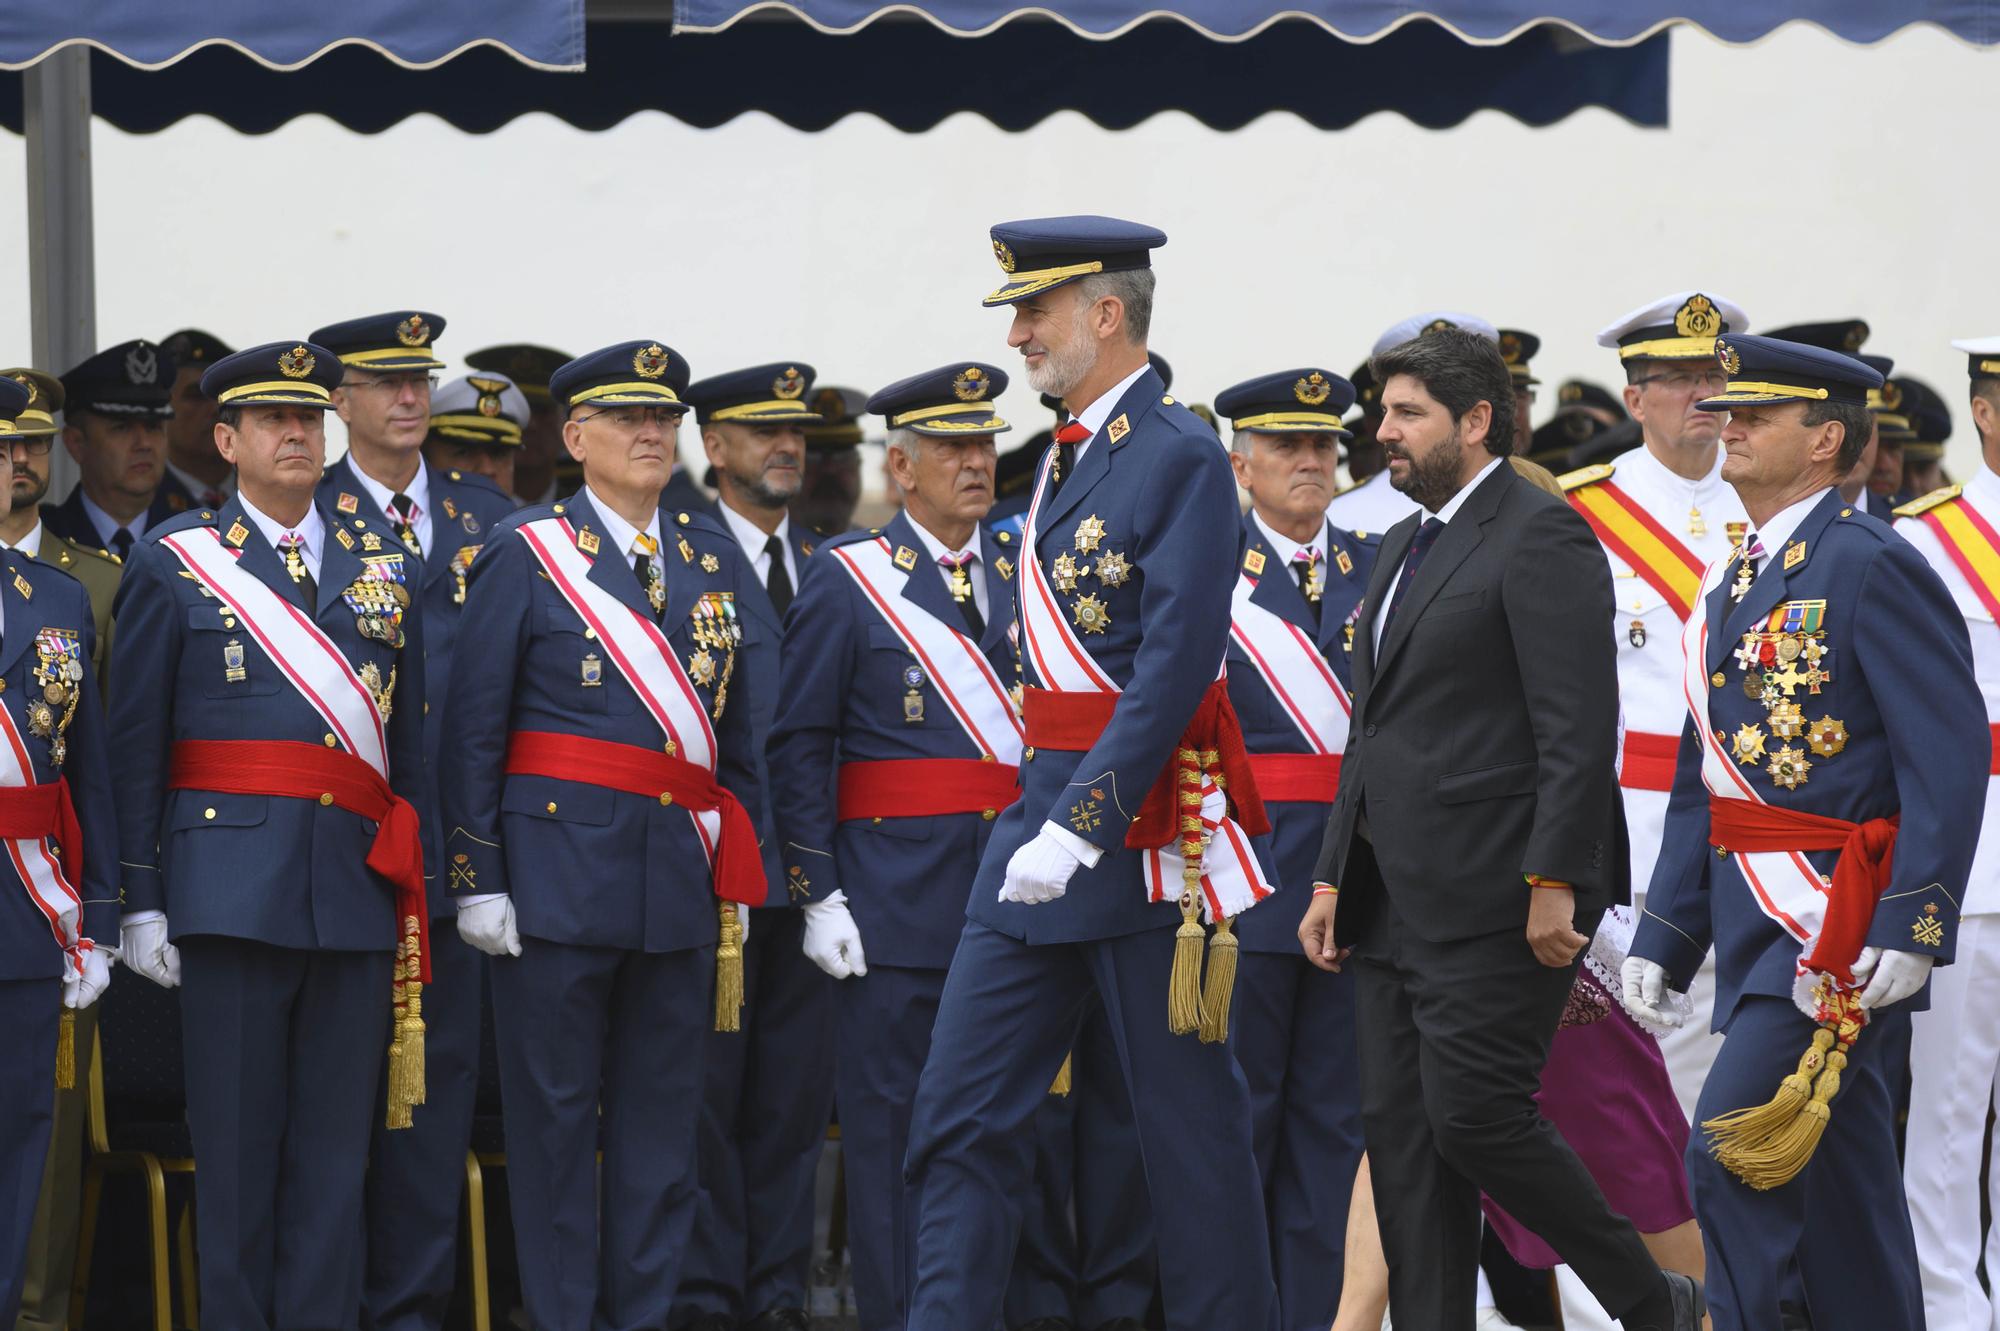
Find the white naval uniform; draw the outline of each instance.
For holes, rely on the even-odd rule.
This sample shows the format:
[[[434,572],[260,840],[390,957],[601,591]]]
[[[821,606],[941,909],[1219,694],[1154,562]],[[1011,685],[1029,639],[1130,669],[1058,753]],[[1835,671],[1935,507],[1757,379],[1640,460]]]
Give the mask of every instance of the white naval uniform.
[[[1954,963],[1931,971],[1929,1010],[1912,1014],[1911,1081],[1905,1155],[1905,1187],[1917,1246],[1927,1325],[1933,1331],[1995,1331],[2000,1328],[2000,1309],[1981,1287],[1976,1270],[1980,1257],[1980,1166],[1987,1111],[2000,1078],[2000,781],[1989,776],[1981,835],[1960,905],[1960,923]],[[1989,725],[2000,721],[2000,626],[1928,524],[1917,516],[1897,519],[1894,529],[1922,553],[1945,584],[1965,618]],[[1959,501],[2000,531],[2000,478],[1983,464],[1963,486]],[[2000,1273],[2000,1225],[1984,1242],[1988,1272]],[[2000,1215],[2000,1167],[1987,1184],[1995,1213]]]
[[[1634,735],[1664,736],[1677,743],[1687,719],[1681,646],[1682,616],[1650,582],[1607,548],[1616,602],[1612,627],[1629,750]],[[1747,524],[1747,515],[1735,491],[1721,479],[1722,452],[1719,446],[1708,474],[1693,482],[1672,471],[1643,446],[1615,457],[1609,479],[1704,566],[1730,553],[1729,523]],[[1661,1038],[1662,1053],[1683,1113],[1692,1121],[1698,1094],[1722,1042],[1710,1030],[1715,988],[1712,952],[1691,982],[1688,993],[1694,1010],[1682,1026]],[[1622,784],[1630,847],[1631,882],[1635,915],[1642,908],[1662,839],[1669,790]],[[1626,763],[1623,782],[1642,781],[1643,764]],[[1706,530],[1691,534],[1693,524]]]
[[[1327,507],[1328,520],[1335,530],[1360,534],[1380,534],[1407,515],[1418,511],[1419,504],[1394,488],[1386,466],[1359,484],[1336,494]]]

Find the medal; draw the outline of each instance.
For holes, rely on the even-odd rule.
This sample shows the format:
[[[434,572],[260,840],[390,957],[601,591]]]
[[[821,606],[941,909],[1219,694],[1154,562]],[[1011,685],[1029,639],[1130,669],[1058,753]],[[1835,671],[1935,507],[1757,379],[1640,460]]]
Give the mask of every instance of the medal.
[[[1754,765],[1764,757],[1765,738],[1761,729],[1753,723],[1745,723],[1734,735],[1732,743],[1732,754],[1741,765]]]
[[[1633,648],[1643,648],[1647,639],[1646,627],[1642,620],[1635,619],[1630,622],[1628,630],[1628,640]]]
[[[1740,561],[1730,592],[1732,600],[1741,601],[1751,587],[1755,574],[1752,565],[1746,554]]]
[[[1771,707],[1767,722],[1773,736],[1785,740],[1796,739],[1804,732],[1805,724],[1801,710],[1797,704],[1787,701],[1781,701]]]
[[[1691,505],[1688,517],[1687,531],[1690,536],[1704,536],[1708,533],[1705,521],[1698,505]]]
[[[925,701],[920,690],[926,678],[921,666],[911,664],[902,671],[902,681],[906,690],[903,701],[904,721],[910,724],[922,723],[925,718]]]
[[[1081,553],[1092,553],[1097,550],[1106,530],[1105,524],[1094,514],[1081,521],[1077,527],[1074,539],[1075,548]]]
[[[588,688],[602,687],[602,667],[600,658],[593,652],[584,656],[580,663],[580,686]]]
[[[954,601],[962,604],[972,596],[972,586],[963,564],[953,564],[950,569],[949,578],[949,589]]]
[[[1801,752],[1786,744],[1772,756],[1765,769],[1776,785],[1786,789],[1795,789],[1806,782],[1812,764]]]
[[[1063,592],[1074,592],[1080,569],[1076,560],[1067,551],[1056,557],[1051,568],[1051,575],[1057,590]]]
[[[389,721],[393,706],[393,692],[395,685],[395,671],[392,666],[386,685],[379,668],[373,661],[363,662],[356,672],[368,689],[383,723]]]
[[[1110,621],[1107,608],[1095,595],[1085,595],[1077,599],[1072,606],[1073,620],[1085,634],[1099,634],[1105,631]]]
[[[717,667],[714,657],[708,649],[705,647],[688,657],[688,673],[692,681],[699,686],[706,686],[713,683],[717,676]]]
[[[232,683],[243,682],[248,678],[245,666],[245,649],[239,640],[232,639],[224,645],[223,652],[226,682]]]

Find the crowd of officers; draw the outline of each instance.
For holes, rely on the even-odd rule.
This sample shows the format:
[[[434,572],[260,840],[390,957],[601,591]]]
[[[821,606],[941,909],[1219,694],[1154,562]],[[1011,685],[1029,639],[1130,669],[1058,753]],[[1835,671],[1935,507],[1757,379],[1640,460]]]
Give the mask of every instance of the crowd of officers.
[[[1102,632],[1139,553],[1089,511],[1064,516],[1064,552],[1029,580],[1022,531],[1038,478],[1124,418],[1069,419],[1008,449],[1004,368],[963,359],[864,395],[788,359],[695,380],[678,350],[646,338],[576,357],[532,344],[485,348],[440,385],[442,316],[404,309],[237,351],[198,329],[110,347],[58,375],[30,366],[0,376],[0,811],[10,862],[0,866],[0,995],[13,1071],[0,1089],[0,1317],[37,1329],[66,1324],[76,1253],[85,1071],[128,1054],[94,1032],[113,962],[181,995],[202,1325],[223,1328],[438,1328],[460,1280],[460,1211],[485,1018],[495,1033],[519,1285],[532,1326],[781,1330],[807,1326],[815,1170],[830,1121],[840,1124],[854,1300],[867,1331],[905,1327],[917,1246],[903,1179],[914,1103],[976,867],[1022,771],[1020,598],[1049,589],[1085,645]],[[1491,336],[1515,377],[1518,455],[1547,464],[1602,536],[1615,577],[1634,885],[1651,877],[1682,719],[1677,598],[1619,535],[1621,517],[1663,532],[1693,568],[1727,555],[1744,522],[1714,448],[1715,335],[1747,326],[1740,308],[1686,291],[1639,309],[1600,337],[1619,389],[1571,380],[1534,430],[1536,336],[1443,311],[1389,329],[1377,350],[1446,322]],[[1229,685],[1273,819],[1264,871],[1286,898],[1306,896],[1346,720],[1294,705],[1251,651],[1259,629],[1291,634],[1342,693],[1377,537],[1414,509],[1383,469],[1378,390],[1364,365],[1350,376],[1310,365],[1239,383],[1202,409],[1246,496]],[[1300,957],[1297,899],[1243,918],[1232,1051],[1248,1086],[1262,1213],[1203,1221],[1264,1228],[1284,1328],[1327,1326],[1338,1307],[1350,1190],[1361,1152],[1347,980]],[[1121,1059],[1093,1000],[1019,1150],[1034,1157],[1011,1267],[999,1252],[1007,1331],[1134,1331],[1154,1318],[1162,1265],[1202,1259],[1158,1248]],[[1932,1327],[1991,1326],[1980,1282],[1980,1144],[1996,1069],[1995,1040],[1957,996],[1917,1021],[1906,1174]],[[1978,505],[1998,489],[2000,351],[1972,352],[1975,409],[1989,470],[1944,491],[1945,397],[1891,371],[1871,403],[1876,430],[1841,494],[1870,515]],[[2000,939],[1981,935],[1991,865],[1975,873],[1951,975],[1976,996],[2000,969]],[[854,531],[868,418],[883,421],[890,522]],[[1689,1114],[1715,1044],[1703,1011],[1663,1046]],[[1867,325],[1851,319],[1774,331],[1856,354]],[[1995,667],[1992,600],[1965,593],[1982,679]],[[64,503],[44,505],[58,437],[82,475]],[[707,466],[700,484],[678,460],[678,427],[692,413]],[[1116,800],[1092,789],[1072,809],[1082,838]],[[348,452],[325,464],[325,413],[346,423]],[[1158,356],[1122,387],[1169,386]],[[1591,491],[1609,484],[1624,509],[1593,515]]]

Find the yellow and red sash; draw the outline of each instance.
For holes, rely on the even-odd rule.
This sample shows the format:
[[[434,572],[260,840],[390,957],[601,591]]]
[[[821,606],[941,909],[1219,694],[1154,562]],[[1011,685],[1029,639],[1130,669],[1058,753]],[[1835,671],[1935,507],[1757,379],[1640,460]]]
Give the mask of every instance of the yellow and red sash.
[[[1941,504],[1921,514],[1921,520],[1930,528],[1987,611],[2000,623],[2000,534],[1969,504],[1960,500]]]
[[[1578,488],[1567,495],[1569,502],[1583,516],[1601,542],[1667,600],[1680,620],[1686,621],[1697,602],[1704,563],[1616,485],[1607,480]]]

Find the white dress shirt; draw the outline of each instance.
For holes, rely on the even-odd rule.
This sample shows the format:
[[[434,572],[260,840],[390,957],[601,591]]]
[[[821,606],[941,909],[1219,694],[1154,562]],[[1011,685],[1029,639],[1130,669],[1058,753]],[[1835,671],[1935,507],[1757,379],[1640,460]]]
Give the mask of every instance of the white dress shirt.
[[[751,565],[759,584],[768,587],[771,561],[766,545],[772,536],[778,539],[791,585],[796,593],[799,583],[796,555],[789,538],[789,513],[782,517],[776,529],[768,534],[755,524],[735,511],[724,501],[717,504],[728,528],[744,552]]]
[[[1506,458],[1497,456],[1491,458],[1471,480],[1463,486],[1435,513],[1420,508],[1420,522],[1435,518],[1447,526],[1473,491],[1484,482],[1494,469],[1505,462]],[[1388,600],[1376,610],[1371,628],[1373,645],[1378,662]],[[1402,575],[1402,564],[1407,562],[1407,552],[1404,561],[1399,561],[1396,572],[1388,582],[1389,600],[1394,600],[1394,590]]]
[[[926,528],[912,517],[910,521],[926,551],[926,557],[936,575],[944,581],[949,589],[950,573],[939,561],[946,556],[956,556],[969,553],[974,559],[967,567],[967,575],[971,582],[972,598],[982,620],[990,623],[989,597],[984,572],[984,556],[981,544],[981,534],[976,524],[966,546],[958,550],[950,549]]]
[[[1295,562],[1300,551],[1309,548],[1274,530],[1252,509],[1252,519],[1272,550],[1276,561],[1293,581],[1297,581],[1297,566]],[[1321,564],[1326,561],[1331,548],[1329,525],[1324,518],[1311,546],[1317,550]]]
[[[143,535],[148,526],[150,509],[143,510],[128,521],[122,524],[100,507],[79,489],[78,493],[84,513],[98,534],[101,547],[115,551],[117,547],[112,538],[121,527],[131,535],[135,544]]]
[[[274,550],[281,550],[282,539],[293,532],[302,537],[302,556],[311,577],[318,583],[326,537],[325,525],[316,505],[309,505],[302,520],[296,526],[288,526],[263,513],[245,496],[238,496],[244,511]]]
[[[1076,446],[1074,461],[1078,464],[1097,434],[1103,428],[1117,404],[1136,382],[1150,367],[1150,361],[1143,363],[1131,373],[1074,415],[1073,420],[1089,431],[1091,437]]]
[[[664,579],[664,563],[660,560],[661,536],[657,508],[650,513],[647,526],[642,529],[634,526],[623,518],[599,495],[586,485],[583,492],[603,523],[608,541],[618,550],[626,563],[630,566],[640,534],[650,537],[653,543],[651,555]]]
[[[408,486],[401,491],[416,507],[411,525],[420,547],[419,554],[427,553],[432,549],[428,466],[420,457],[417,471]],[[376,505],[395,522],[390,502],[398,492],[368,474],[350,452],[354,474]]]
[[[32,528],[18,541],[9,546],[4,542],[0,542],[1,546],[19,551],[31,558],[39,559],[44,529],[39,518]]]
[[[1765,523],[1760,526],[1753,522],[1745,539],[1745,548],[1749,549],[1761,542],[1764,553],[1754,562],[1757,574],[1761,575],[1771,560],[1779,556],[1797,528],[1826,495],[1827,490],[1820,490],[1781,510]]]

